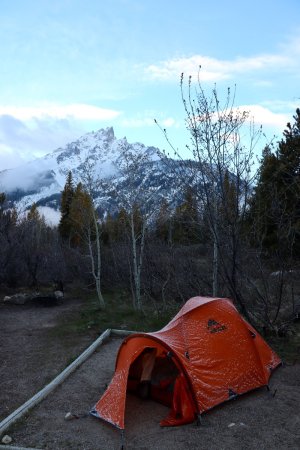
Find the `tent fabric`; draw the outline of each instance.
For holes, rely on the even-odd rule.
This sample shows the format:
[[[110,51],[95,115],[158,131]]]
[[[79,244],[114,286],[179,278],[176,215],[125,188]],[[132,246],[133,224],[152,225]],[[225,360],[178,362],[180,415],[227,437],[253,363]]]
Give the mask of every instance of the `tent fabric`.
[[[195,418],[195,414],[196,412],[194,403],[190,393],[186,379],[182,372],[180,373],[176,379],[174,387],[173,397],[170,411],[168,415],[165,419],[160,422],[160,426],[174,426],[186,424],[192,422]]]
[[[134,381],[130,378],[146,372],[143,368],[137,369],[142,363],[145,352],[154,352],[156,361],[171,361],[175,370],[173,379],[166,376],[159,381],[155,381],[163,364],[146,369],[147,375],[151,383],[151,395],[153,399],[161,400],[170,406],[171,410],[167,418],[162,421],[161,425],[175,425],[192,422],[197,416],[221,403],[251,390],[267,385],[272,372],[282,361],[251,325],[245,321],[229,299],[220,298],[194,297],[187,302],[173,319],[161,331],[150,333],[139,333],[131,335],[122,342],[116,360],[115,373],[108,388],[95,406],[94,414],[121,429],[125,427],[124,421],[127,390],[133,389]],[[168,395],[168,387],[173,386]]]

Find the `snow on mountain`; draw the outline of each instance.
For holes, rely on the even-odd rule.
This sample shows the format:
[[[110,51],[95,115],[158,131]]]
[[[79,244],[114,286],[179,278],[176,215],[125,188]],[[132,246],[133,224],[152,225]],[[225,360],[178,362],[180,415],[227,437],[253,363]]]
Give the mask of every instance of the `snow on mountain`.
[[[4,191],[7,195],[8,200],[20,210],[26,210],[34,203],[41,207],[48,207],[58,210],[60,201],[60,195],[65,183],[68,172],[72,171],[73,179],[77,182],[81,181],[87,161],[94,172],[95,177],[99,177],[104,181],[114,178],[113,188],[114,192],[121,189],[126,190],[128,180],[118,173],[118,167],[122,167],[122,157],[125,147],[135,154],[140,154],[141,158],[146,154],[146,162],[140,168],[139,178],[142,185],[154,190],[160,190],[160,197],[171,198],[177,189],[174,183],[174,177],[169,175],[158,156],[158,149],[146,146],[140,143],[129,144],[125,138],[121,139],[116,139],[112,126],[95,132],[88,133],[77,140],[40,158],[16,168],[0,172],[0,192]],[[110,185],[107,191],[103,190],[97,193],[96,204],[101,210],[118,210],[118,205]]]

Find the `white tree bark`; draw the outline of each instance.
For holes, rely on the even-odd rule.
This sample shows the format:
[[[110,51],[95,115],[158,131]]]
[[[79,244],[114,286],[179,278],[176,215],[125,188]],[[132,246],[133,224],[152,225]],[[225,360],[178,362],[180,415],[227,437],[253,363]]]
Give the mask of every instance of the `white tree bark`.
[[[99,225],[97,221],[95,210],[93,209],[92,216],[93,214],[93,222],[95,230],[96,255],[94,254],[91,236],[91,230],[89,230],[88,237],[88,242],[89,252],[91,264],[91,272],[93,277],[95,281],[97,295],[99,302],[101,308],[105,309],[105,302],[102,294],[101,285],[101,253],[100,238]]]
[[[146,235],[146,231],[148,226],[149,221],[154,210],[151,206],[151,201],[155,193],[153,190],[145,188],[145,186],[141,186],[138,179],[142,165],[150,162],[147,154],[142,154],[133,150],[128,148],[125,143],[120,161],[120,165],[117,168],[126,180],[126,192],[117,192],[119,202],[128,214],[129,218],[129,236],[131,259],[130,263],[132,272],[133,284],[133,304],[135,309],[139,311],[142,309],[142,294],[141,279],[143,264]],[[135,211],[140,212],[140,227],[135,222]]]
[[[94,162],[90,160],[89,155],[83,165],[84,167],[82,179],[82,183],[85,190],[89,195],[91,203],[91,211],[86,211],[86,220],[82,232],[82,236],[86,243],[88,248],[91,271],[91,274],[94,280],[98,299],[101,308],[104,309],[106,305],[102,292],[101,285],[101,235],[99,227],[99,222],[97,217],[96,208],[93,197],[93,193],[97,191],[101,185],[101,181],[98,174],[95,173],[94,166]],[[93,231],[94,236],[91,235]]]

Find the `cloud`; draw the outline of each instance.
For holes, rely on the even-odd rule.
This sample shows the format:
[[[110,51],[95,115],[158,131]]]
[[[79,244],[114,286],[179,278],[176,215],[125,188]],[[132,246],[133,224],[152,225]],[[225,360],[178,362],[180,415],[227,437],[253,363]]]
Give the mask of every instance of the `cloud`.
[[[283,131],[287,123],[290,119],[289,114],[275,112],[268,108],[259,104],[249,104],[247,105],[242,105],[233,108],[234,115],[240,113],[244,112],[248,113],[245,123],[254,123],[255,126],[259,126],[271,128],[275,131],[276,130]],[[219,119],[216,112],[212,117],[216,120]]]
[[[183,73],[188,76],[197,77],[199,72],[199,67],[201,66],[200,76],[202,81],[216,81],[233,78],[235,75],[275,68],[286,67],[293,64],[292,60],[288,55],[265,54],[247,58],[243,57],[238,57],[233,60],[223,60],[209,57],[202,55],[194,55],[190,57],[185,57],[173,59],[150,65],[145,68],[146,76],[152,79],[169,81],[178,80],[179,75]]]
[[[154,113],[151,117],[133,118],[135,117],[123,119],[121,122],[121,125],[128,128],[134,128],[151,127],[156,126],[154,120],[154,118],[158,115]],[[177,121],[172,117],[167,117],[160,120],[159,119],[159,124],[164,127],[178,127],[179,125],[178,121]]]
[[[249,118],[254,120],[255,124],[271,127],[278,128],[279,130],[283,130],[290,119],[289,115],[287,114],[274,112],[267,108],[263,106],[259,105],[241,105],[238,109],[242,111],[249,111]]]
[[[146,75],[153,79],[160,80],[178,80],[179,73],[183,73],[194,76],[197,75],[199,66],[201,65],[206,68],[201,73],[202,79],[205,81],[223,79],[228,77],[222,68],[222,62],[215,59],[198,55],[187,58],[178,58],[160,62],[160,63],[151,65],[145,68]]]
[[[294,112],[299,105],[299,101],[300,100],[295,97],[294,96],[294,100],[289,101],[283,100],[267,100],[262,102],[261,105],[273,111],[278,111],[283,112],[281,111],[286,111],[286,113],[290,115],[291,111]]]
[[[269,88],[273,86],[273,82],[269,80],[255,80],[253,83],[254,86],[261,88]]]
[[[169,118],[164,119],[161,121],[161,125],[168,128],[171,127],[179,127],[179,125],[178,121],[177,121],[173,118],[169,117]]]
[[[267,71],[276,73],[279,69],[290,70],[299,70],[300,40],[299,36],[295,36],[282,46],[277,53],[268,53],[245,57],[238,56],[233,59],[219,59],[203,55],[193,55],[188,57],[184,56],[163,61],[145,67],[145,73],[148,78],[156,80],[167,81],[177,81],[182,72],[187,76],[191,75],[194,78],[198,76],[200,65],[201,69],[200,75],[202,81],[217,81],[234,78],[238,75],[256,73]],[[267,83],[261,79],[260,83]]]
[[[15,167],[25,162],[44,155],[69,142],[75,140],[88,131],[100,122],[110,121],[118,117],[121,113],[120,111],[102,108],[91,105],[83,104],[58,105],[51,104],[35,107],[6,106],[0,105],[0,170]]]
[[[91,105],[83,104],[77,103],[79,104],[59,105],[49,104],[44,106],[32,107],[6,106],[0,106],[0,116],[11,116],[17,119],[24,121],[35,119],[44,119],[48,118],[59,119],[66,119],[71,118],[77,120],[110,120],[119,116],[122,112],[115,110],[102,108]]]
[[[15,167],[24,162],[43,155],[72,140],[81,134],[82,130],[78,124],[67,119],[56,119],[52,118],[36,119],[26,122],[9,115],[2,115],[0,118],[0,169]]]
[[[126,118],[121,121],[121,125],[125,127],[132,128],[149,127],[154,126],[154,118],[147,117],[145,118]]]
[[[60,220],[61,216],[60,212],[55,210],[52,208],[44,206],[40,206],[39,205],[38,210],[41,216],[44,216],[46,222],[49,226],[53,227],[58,225]]]
[[[23,163],[24,159],[21,153],[13,149],[7,145],[0,142],[0,172],[5,169],[8,168],[15,167]],[[1,191],[1,186],[0,189]]]

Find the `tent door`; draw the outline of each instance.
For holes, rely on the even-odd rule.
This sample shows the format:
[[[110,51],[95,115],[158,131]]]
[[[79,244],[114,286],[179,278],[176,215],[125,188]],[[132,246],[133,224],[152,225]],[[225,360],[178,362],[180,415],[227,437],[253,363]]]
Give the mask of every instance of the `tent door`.
[[[172,426],[192,422],[195,417],[195,407],[190,395],[187,382],[184,375],[179,369],[167,352],[162,352],[158,353],[157,349],[153,347],[146,347],[143,351],[130,366],[128,379],[127,390],[145,399],[150,398],[171,408],[167,417],[161,422],[161,426]]]

